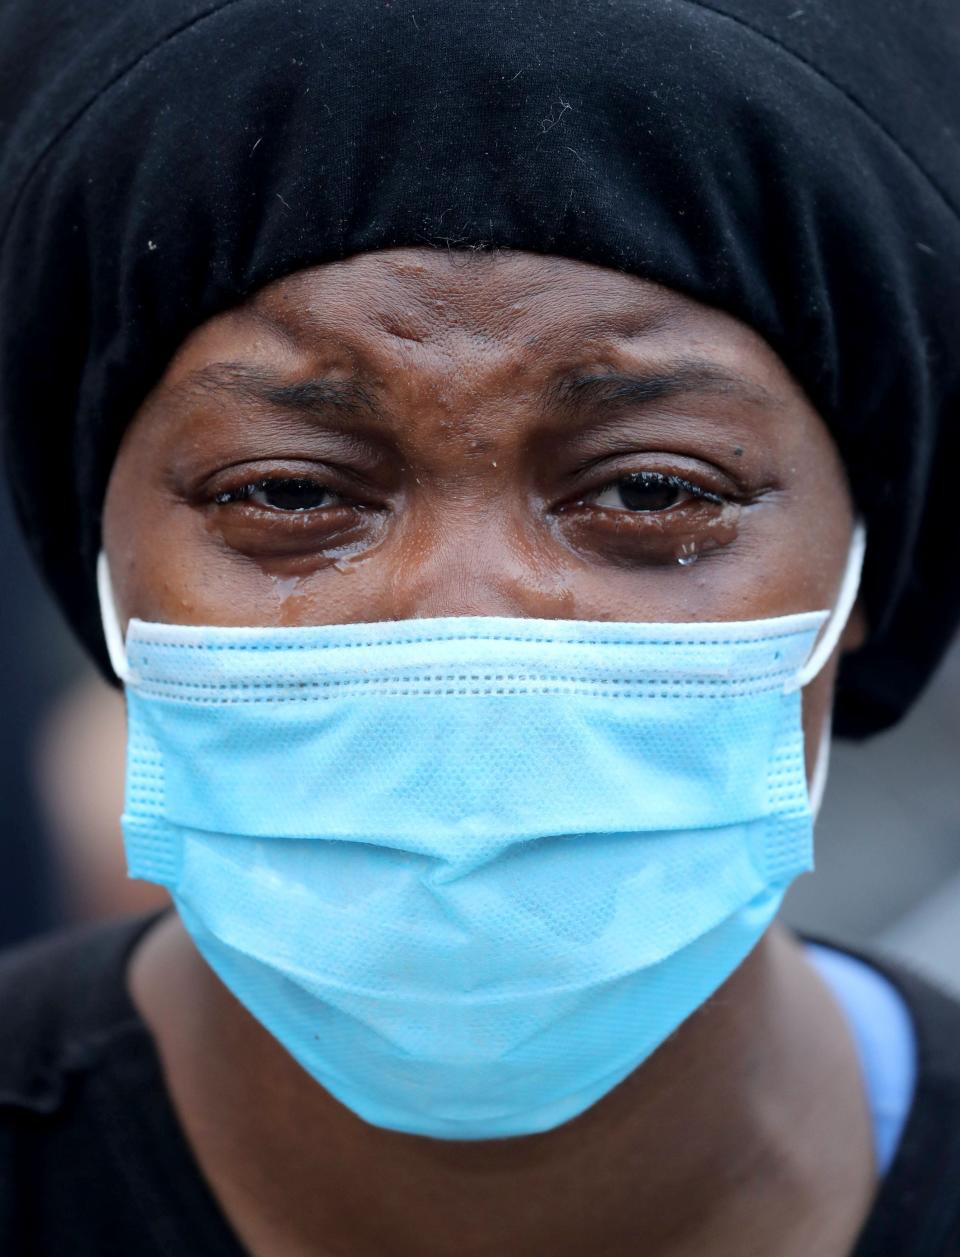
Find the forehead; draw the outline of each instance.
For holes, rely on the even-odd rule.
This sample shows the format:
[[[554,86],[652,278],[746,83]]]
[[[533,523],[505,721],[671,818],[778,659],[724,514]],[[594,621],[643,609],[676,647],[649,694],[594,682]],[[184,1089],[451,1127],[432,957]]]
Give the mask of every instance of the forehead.
[[[216,363],[228,363],[296,372],[308,359],[311,369],[344,376],[373,377],[375,383],[391,385],[394,374],[431,376],[477,388],[550,378],[579,365],[614,369],[628,365],[681,366],[714,375],[714,385],[740,385],[768,402],[778,394],[799,392],[780,360],[760,336],[732,316],[641,278],[583,262],[524,253],[395,249],[302,270],[269,285],[243,305],[202,325],[185,342],[164,376],[164,385],[178,385],[204,372],[207,384],[217,384]]]

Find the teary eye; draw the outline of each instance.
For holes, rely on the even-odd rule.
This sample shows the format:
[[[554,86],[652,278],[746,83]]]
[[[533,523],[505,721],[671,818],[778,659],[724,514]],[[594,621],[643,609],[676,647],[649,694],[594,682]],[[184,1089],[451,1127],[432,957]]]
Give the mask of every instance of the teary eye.
[[[319,481],[307,478],[288,477],[264,479],[217,494],[214,500],[219,506],[241,501],[250,501],[273,510],[288,512],[302,512],[339,504],[341,499]]]
[[[720,504],[723,499],[718,495],[695,485],[680,477],[653,472],[641,472],[621,478],[600,490],[597,494],[588,500],[590,504],[604,509],[623,510],[634,512],[656,512],[668,510],[691,496]]]

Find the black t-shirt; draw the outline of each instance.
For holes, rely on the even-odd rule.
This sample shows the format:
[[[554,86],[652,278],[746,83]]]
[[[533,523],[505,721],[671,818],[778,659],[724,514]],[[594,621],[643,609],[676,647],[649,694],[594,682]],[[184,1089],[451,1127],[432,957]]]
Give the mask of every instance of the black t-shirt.
[[[0,1255],[12,1257],[245,1257],[203,1179],[170,1107],[153,1041],[126,992],[125,969],[130,951],[150,923],[149,919],[69,934],[14,951],[0,959]],[[900,991],[913,1017],[918,1047],[918,1079],[913,1104],[895,1162],[886,1176],[853,1257],[960,1257],[960,1007],[913,976],[884,964],[881,969]]]

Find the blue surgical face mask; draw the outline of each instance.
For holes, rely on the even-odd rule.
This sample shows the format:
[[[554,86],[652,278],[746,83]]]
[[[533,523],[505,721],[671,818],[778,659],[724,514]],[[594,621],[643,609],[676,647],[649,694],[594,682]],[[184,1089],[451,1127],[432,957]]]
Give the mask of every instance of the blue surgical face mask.
[[[312,1076],[360,1117],[381,1127],[442,1138],[479,1139],[546,1131],[584,1111],[640,1065],[740,964],[769,925],[792,878],[811,867],[811,823],[801,729],[801,689],[833,650],[856,591],[863,546],[858,529],[840,602],[825,629],[826,612],[742,623],[652,624],[472,617],[302,628],[212,628],[131,622],[124,650],[103,563],[101,593],[111,654],[128,691],[129,753],[124,827],[131,875],[166,885],[199,951],[230,990]]]

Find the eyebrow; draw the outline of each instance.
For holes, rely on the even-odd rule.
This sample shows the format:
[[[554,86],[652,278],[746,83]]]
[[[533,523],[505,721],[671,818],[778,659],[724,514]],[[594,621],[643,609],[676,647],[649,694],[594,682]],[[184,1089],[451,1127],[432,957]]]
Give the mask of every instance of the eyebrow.
[[[216,363],[196,371],[187,382],[192,391],[227,393],[243,401],[269,405],[314,417],[337,413],[354,416],[364,413],[371,416],[376,414],[372,399],[361,383],[354,377],[340,379],[317,377],[293,383],[284,383],[279,375],[261,368],[251,368],[239,363]]]
[[[642,404],[690,393],[709,393],[729,395],[754,404],[771,405],[776,399],[760,385],[706,361],[696,360],[681,360],[671,364],[669,369],[653,374],[634,374],[612,371],[587,373],[575,372],[563,376],[552,384],[547,399],[552,405],[574,413],[586,410],[617,409],[623,406]]]
[[[573,415],[645,404],[684,394],[707,393],[730,395],[752,404],[771,405],[776,399],[762,386],[707,361],[690,359],[671,362],[669,368],[655,373],[634,374],[617,371],[586,372],[574,371],[557,378],[547,389],[545,399],[547,406]],[[185,384],[193,391],[225,392],[249,403],[266,404],[318,419],[336,414],[345,417],[377,417],[377,411],[370,393],[356,377],[341,378],[317,377],[293,383],[284,383],[282,377],[267,369],[249,367],[241,363],[214,363],[194,373]]]

